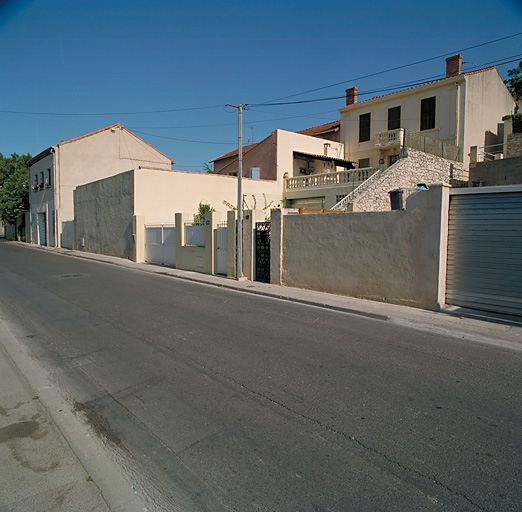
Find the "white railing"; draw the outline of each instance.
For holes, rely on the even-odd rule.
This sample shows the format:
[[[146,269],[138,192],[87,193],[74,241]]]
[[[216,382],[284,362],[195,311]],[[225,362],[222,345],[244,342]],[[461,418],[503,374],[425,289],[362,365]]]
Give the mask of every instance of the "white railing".
[[[353,201],[356,196],[371,186],[385,171],[383,170],[377,169],[371,176],[360,185],[347,195],[331,208],[333,210],[344,210],[347,204]]]
[[[311,187],[326,186],[332,186],[345,185],[362,181],[364,180],[376,170],[375,168],[365,168],[363,169],[349,170],[295,177],[287,178],[285,180],[285,190],[293,190]]]
[[[375,146],[391,146],[398,145],[402,146],[404,143],[404,131],[403,127],[398,129],[380,132],[376,134],[376,139]]]

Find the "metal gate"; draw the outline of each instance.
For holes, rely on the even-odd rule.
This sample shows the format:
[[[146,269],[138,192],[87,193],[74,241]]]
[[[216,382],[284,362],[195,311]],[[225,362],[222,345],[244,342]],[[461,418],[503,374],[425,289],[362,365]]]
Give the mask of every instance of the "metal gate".
[[[227,238],[228,238],[227,222],[222,222],[218,224],[216,236],[217,240],[216,247],[216,273],[219,274],[227,275],[227,268],[228,242]]]
[[[47,232],[46,213],[37,213],[37,220],[38,240],[38,244],[43,246],[47,246]]]
[[[255,239],[255,281],[270,283],[270,222],[256,222]]]
[[[175,241],[175,228],[174,224],[163,224],[159,225],[147,225],[145,228],[145,261],[151,263],[158,263],[164,265],[175,266],[176,262]]]
[[[446,293],[446,303],[459,306],[488,311],[522,316],[522,190],[517,186],[518,190],[503,192],[496,191],[472,192],[468,189],[464,192],[455,191],[450,197],[448,253]]]

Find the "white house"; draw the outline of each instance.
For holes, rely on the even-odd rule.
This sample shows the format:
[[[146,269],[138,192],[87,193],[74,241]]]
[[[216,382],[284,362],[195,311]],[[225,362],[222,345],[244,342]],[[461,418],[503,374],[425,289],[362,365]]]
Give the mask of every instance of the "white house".
[[[446,76],[442,79],[361,102],[357,101],[358,88],[354,87],[346,91],[346,105],[340,109],[341,119],[341,140],[345,146],[345,158],[357,162],[359,167],[389,166],[399,159],[400,147],[426,145],[430,154],[430,140],[439,141],[438,155],[462,162],[467,169],[469,162],[469,147],[474,146],[485,146],[502,141],[502,116],[514,112],[515,102],[495,68],[491,67],[470,72],[462,72],[462,54],[446,58]],[[414,147],[422,152],[424,147]],[[409,142],[404,141],[410,134]]]
[[[170,170],[174,161],[118,123],[107,127],[54,145],[41,152],[29,162],[30,198],[30,241],[39,245],[72,247],[74,211],[73,191],[77,186],[118,174],[127,170],[137,168],[141,165]]]

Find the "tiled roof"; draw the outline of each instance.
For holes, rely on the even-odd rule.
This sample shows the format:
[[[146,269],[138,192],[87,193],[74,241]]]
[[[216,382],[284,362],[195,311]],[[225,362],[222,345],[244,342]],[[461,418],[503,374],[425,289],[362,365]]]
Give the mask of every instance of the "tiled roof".
[[[356,103],[353,105],[359,105],[363,103],[377,99],[383,98],[404,92],[405,91],[413,90],[422,87],[426,85],[433,84],[447,80],[450,78],[455,79],[461,76],[467,75],[465,76],[473,75],[484,72],[496,69],[494,65],[486,68],[482,68],[477,70],[466,72],[450,77],[445,76],[442,78],[423,83],[418,85],[396,91],[380,96],[375,96],[369,99],[364,100]],[[344,106],[340,108],[345,108]]]
[[[334,131],[336,132],[340,130],[340,121],[335,121],[327,123],[321,125],[309,128],[297,132],[295,133],[311,136],[315,136],[326,133]],[[225,154],[211,160],[211,162],[214,162],[226,159],[232,157],[237,157],[238,153],[238,149],[237,148]],[[255,143],[243,147],[243,155],[249,151],[258,145],[260,143]]]
[[[210,161],[210,162],[214,162],[232,157],[236,157],[238,154],[238,150],[237,148],[225,154],[211,160]],[[258,143],[254,143],[246,146],[243,146],[243,154],[247,153],[249,151],[258,145]]]
[[[61,145],[77,141],[102,132],[115,128],[123,128],[123,126],[118,123],[115,123],[115,124],[96,130],[80,136],[63,141],[59,142],[58,145]]]
[[[336,132],[340,130],[340,121],[334,121],[317,126],[305,129],[297,132],[297,133],[306,135],[310,136],[314,136],[334,131]]]

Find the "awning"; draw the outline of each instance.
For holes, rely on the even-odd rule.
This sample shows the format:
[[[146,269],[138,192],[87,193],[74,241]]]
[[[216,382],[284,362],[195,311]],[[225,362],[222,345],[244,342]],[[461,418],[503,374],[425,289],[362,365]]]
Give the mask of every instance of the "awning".
[[[306,160],[317,160],[327,162],[334,162],[336,166],[343,167],[347,169],[356,169],[355,163],[350,161],[335,157],[316,154],[300,152],[294,152],[294,158]]]

